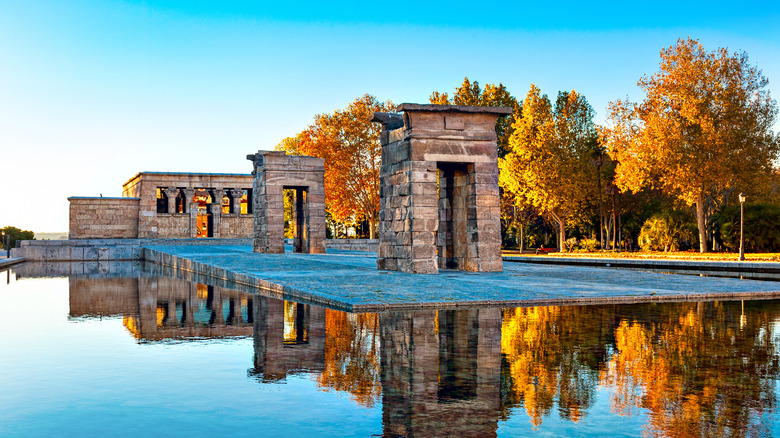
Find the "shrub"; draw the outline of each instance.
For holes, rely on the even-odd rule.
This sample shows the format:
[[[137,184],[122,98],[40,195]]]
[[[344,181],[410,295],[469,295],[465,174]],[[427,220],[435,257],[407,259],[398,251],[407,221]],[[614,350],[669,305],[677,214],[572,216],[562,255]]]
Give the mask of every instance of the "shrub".
[[[651,217],[643,224],[638,238],[640,247],[644,250],[667,251],[676,251],[680,250],[681,246],[690,242],[695,237],[691,227],[695,226],[691,221],[689,215],[684,212],[676,210],[671,210],[656,214]]]
[[[575,237],[571,237],[573,238],[566,239],[564,243],[566,252],[567,251],[571,251],[578,247],[578,239]]]
[[[599,247],[600,245],[597,239],[582,239],[580,242],[580,247],[586,251],[588,252],[592,252],[596,251]]]

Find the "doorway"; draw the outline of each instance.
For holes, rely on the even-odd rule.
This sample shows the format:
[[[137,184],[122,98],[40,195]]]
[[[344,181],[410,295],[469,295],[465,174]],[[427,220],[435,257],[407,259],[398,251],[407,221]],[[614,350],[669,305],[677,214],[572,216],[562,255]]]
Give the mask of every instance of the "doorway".
[[[292,240],[294,252],[309,253],[309,228],[308,187],[296,186],[284,186],[284,217],[286,233]]]
[[[470,245],[474,239],[470,236],[475,232],[476,224],[476,197],[473,189],[474,167],[471,163],[437,163],[437,175],[439,207],[439,225],[436,238],[438,265],[440,269],[455,269],[464,270],[470,258],[477,257],[471,253]]]

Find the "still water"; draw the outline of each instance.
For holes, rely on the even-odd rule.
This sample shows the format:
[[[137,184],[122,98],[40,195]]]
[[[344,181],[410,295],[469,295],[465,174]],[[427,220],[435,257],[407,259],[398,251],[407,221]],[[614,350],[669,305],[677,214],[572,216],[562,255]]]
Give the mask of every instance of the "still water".
[[[74,269],[28,264],[0,273],[0,436],[216,436],[537,436],[780,436],[777,408],[780,372],[778,357],[780,301],[762,301],[405,311],[353,314],[152,273],[141,265],[128,263],[63,277],[55,276]]]

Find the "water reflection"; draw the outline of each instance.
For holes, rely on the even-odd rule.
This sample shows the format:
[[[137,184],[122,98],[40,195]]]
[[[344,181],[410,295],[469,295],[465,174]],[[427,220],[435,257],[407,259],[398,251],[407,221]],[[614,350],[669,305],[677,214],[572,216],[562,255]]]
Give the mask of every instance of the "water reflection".
[[[162,277],[142,277],[130,278],[107,276],[69,276],[70,319],[122,315],[124,325],[133,336],[143,342],[177,339],[249,336],[253,335],[254,315],[254,295],[223,288],[194,283],[179,279]]]
[[[607,397],[609,411],[597,414],[643,418],[644,434],[654,436],[768,436],[773,433],[779,369],[777,348],[780,301],[725,302],[449,310],[392,311],[368,314],[353,314],[172,278],[126,278],[107,275],[96,278],[70,276],[70,318],[121,315],[128,331],[140,341],[235,336],[252,336],[255,354],[248,374],[262,384],[285,381],[292,374],[309,374],[320,389],[348,394],[357,406],[381,409],[385,436],[495,436],[501,423],[526,418],[531,429],[543,430],[554,416],[571,424],[587,422],[597,409],[599,397]]]

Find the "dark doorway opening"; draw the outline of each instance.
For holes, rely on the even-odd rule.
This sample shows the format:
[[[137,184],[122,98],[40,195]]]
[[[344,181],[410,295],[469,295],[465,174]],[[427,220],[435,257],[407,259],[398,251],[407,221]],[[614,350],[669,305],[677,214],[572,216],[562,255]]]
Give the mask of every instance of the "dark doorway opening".
[[[467,163],[438,163],[437,170],[438,178],[439,224],[436,241],[439,268],[465,270],[469,259],[478,256],[470,253],[476,251],[470,245],[474,239],[470,235],[476,227],[476,197],[473,190],[474,168],[473,164]]]
[[[309,228],[308,187],[284,186],[285,220],[288,232],[292,239],[294,252],[309,253]]]

